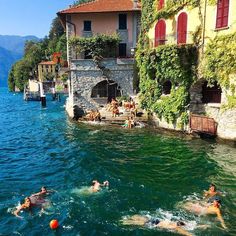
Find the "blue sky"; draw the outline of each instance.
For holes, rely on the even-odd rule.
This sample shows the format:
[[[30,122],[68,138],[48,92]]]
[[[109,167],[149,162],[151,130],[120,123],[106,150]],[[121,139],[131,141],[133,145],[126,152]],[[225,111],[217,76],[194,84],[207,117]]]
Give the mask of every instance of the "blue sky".
[[[0,35],[19,35],[23,36],[30,35],[34,35],[41,38],[47,35],[49,31],[52,20],[56,17],[56,13],[60,10],[64,9],[74,2],[74,0],[0,0]]]

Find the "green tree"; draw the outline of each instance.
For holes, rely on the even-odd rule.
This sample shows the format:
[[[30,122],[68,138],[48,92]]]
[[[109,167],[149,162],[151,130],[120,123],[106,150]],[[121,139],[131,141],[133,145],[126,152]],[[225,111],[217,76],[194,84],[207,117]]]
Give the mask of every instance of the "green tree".
[[[8,86],[10,91],[14,91],[15,90],[15,86],[14,73],[14,66],[12,66],[12,67],[9,74],[8,81]]]
[[[28,83],[28,79],[37,77],[37,69],[38,65],[41,61],[50,60],[51,55],[55,52],[61,52],[64,60],[66,60],[66,36],[64,32],[64,29],[58,17],[56,17],[52,22],[48,37],[46,37],[38,42],[32,41],[27,41],[25,45],[24,52],[24,58],[13,65],[8,78],[9,89],[13,91],[16,85],[21,91],[23,91],[25,84]]]
[[[56,38],[60,38],[64,33],[64,29],[59,18],[60,17],[55,17],[57,18],[54,18],[51,24],[51,27],[49,33],[49,40],[52,40]]]
[[[14,65],[13,76],[15,84],[16,87],[19,88],[20,91],[23,91],[24,89],[24,85],[28,82],[29,76],[31,72],[31,68],[28,63],[27,60],[23,59],[19,61]]]
[[[78,0],[76,1],[75,1],[73,5],[75,6],[80,4],[94,1],[95,0]]]

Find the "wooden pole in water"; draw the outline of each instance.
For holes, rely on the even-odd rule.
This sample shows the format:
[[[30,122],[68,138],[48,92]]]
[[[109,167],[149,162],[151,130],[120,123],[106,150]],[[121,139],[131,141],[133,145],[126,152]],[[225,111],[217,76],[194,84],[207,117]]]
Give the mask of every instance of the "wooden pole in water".
[[[44,83],[40,82],[40,91],[41,105],[42,107],[46,107],[46,96],[44,95],[43,84]]]

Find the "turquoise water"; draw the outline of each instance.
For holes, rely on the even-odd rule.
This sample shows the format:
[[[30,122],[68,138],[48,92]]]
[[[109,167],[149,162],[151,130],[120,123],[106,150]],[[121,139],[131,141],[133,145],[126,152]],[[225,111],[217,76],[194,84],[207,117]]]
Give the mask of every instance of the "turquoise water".
[[[159,133],[152,129],[125,130],[118,127],[101,126],[91,126],[84,124],[77,124],[69,121],[64,110],[64,102],[47,101],[47,108],[41,108],[39,102],[24,102],[21,94],[12,94],[1,88],[0,93],[0,204],[0,235],[177,235],[171,232],[161,231],[149,228],[130,227],[121,225],[119,221],[125,216],[136,214],[156,216],[160,218],[179,219],[187,221],[194,235],[236,235],[236,149],[231,145],[218,144],[211,140],[203,140],[164,134]],[[182,210],[178,204],[187,198],[192,199],[201,196],[203,191],[211,182],[215,183],[224,194],[222,208],[223,216],[229,231],[222,230],[215,217],[197,217]],[[25,218],[22,220],[14,217],[11,212],[26,196],[38,191],[44,185],[57,191],[48,197],[52,205],[43,214],[36,208],[32,214],[26,213],[21,214]],[[109,180],[110,187],[96,194],[89,194],[85,187],[90,185],[93,178],[101,181]],[[57,232],[53,232],[48,225],[53,218],[59,219],[60,227]],[[195,229],[195,225],[204,223],[211,225],[208,229]]]

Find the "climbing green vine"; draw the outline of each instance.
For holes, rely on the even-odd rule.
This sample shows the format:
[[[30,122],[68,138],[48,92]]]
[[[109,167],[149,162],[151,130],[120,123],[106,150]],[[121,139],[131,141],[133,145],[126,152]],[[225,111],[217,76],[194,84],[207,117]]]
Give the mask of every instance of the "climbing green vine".
[[[221,36],[216,37],[207,44],[206,52],[205,53],[203,62],[201,63],[203,68],[203,76],[208,80],[209,84],[213,83],[215,80],[222,88],[226,88],[231,93],[227,95],[228,101],[228,108],[236,107],[236,92],[235,94],[236,86],[236,81],[233,81],[233,76],[235,79],[236,71],[236,33],[227,35]],[[227,108],[226,104],[223,108]]]
[[[236,74],[236,33],[234,33],[229,35],[219,36],[216,37],[207,44],[206,51],[204,56],[203,67],[204,76],[209,82],[217,80],[220,85],[224,87],[229,85],[230,79],[230,75],[235,74]]]
[[[189,93],[188,91],[191,85],[196,78],[197,58],[197,48],[192,45],[184,45],[180,46],[174,45],[168,45],[166,46],[160,46],[154,49],[145,50],[136,56],[140,71],[140,90],[141,94],[140,98],[142,107],[157,113],[160,118],[163,117],[167,122],[172,123],[176,122],[177,118],[181,116],[184,113],[189,102]],[[162,96],[163,85],[166,81],[170,81],[172,85],[171,94]]]
[[[101,58],[102,57],[116,57],[116,53],[117,47],[120,41],[120,39],[118,35],[108,35],[101,34],[91,37],[72,37],[69,41],[70,46],[78,53],[86,52],[93,59],[97,57]]]

